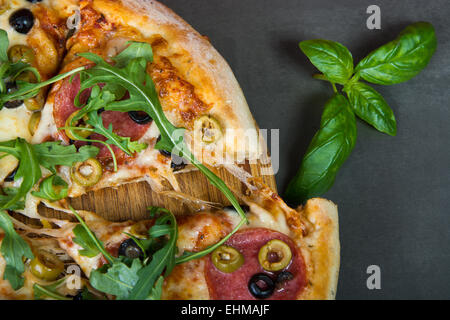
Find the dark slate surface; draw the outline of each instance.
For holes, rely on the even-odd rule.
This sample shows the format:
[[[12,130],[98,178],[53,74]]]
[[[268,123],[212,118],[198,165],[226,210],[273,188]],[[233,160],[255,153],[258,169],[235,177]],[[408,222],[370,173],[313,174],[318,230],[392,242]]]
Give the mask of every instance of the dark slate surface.
[[[421,20],[432,22],[437,30],[438,49],[427,69],[414,79],[406,83],[389,87],[377,87],[395,112],[398,123],[398,134],[395,138],[380,134],[362,122],[358,122],[358,140],[355,150],[340,172],[335,185],[325,196],[338,204],[340,212],[341,268],[337,298],[342,299],[407,299],[450,298],[450,147],[450,36],[449,25],[450,3],[446,0],[425,1],[421,0],[374,1],[358,0],[271,0],[163,0],[166,4],[192,24],[200,33],[208,35],[214,45],[228,61],[243,89],[255,118],[262,128],[280,128],[280,169],[276,177],[280,191],[284,190],[289,180],[295,173],[308,144],[318,127],[323,106],[332,93],[328,84],[309,78],[315,70],[298,48],[298,41],[315,38],[322,38],[338,41],[349,47],[356,61],[380,45],[392,39],[408,24]],[[373,3],[381,7],[382,30],[367,30],[366,25],[366,8]],[[381,290],[368,290],[366,286],[366,270],[369,265],[378,265],[381,269]]]

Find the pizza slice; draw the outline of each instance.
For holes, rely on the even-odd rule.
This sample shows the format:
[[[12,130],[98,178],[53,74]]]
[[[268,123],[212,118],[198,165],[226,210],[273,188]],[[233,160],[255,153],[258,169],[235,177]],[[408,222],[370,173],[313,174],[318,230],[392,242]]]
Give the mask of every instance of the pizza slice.
[[[66,36],[69,31],[67,24],[68,17],[73,14],[75,1],[47,1],[43,3],[35,1],[26,1],[22,0],[12,1],[2,0],[0,4],[0,29],[2,29],[1,50],[3,55],[1,76],[2,80],[2,92],[12,92],[17,89],[17,81],[37,82],[38,80],[45,81],[57,73],[65,51]],[[47,89],[43,87],[36,96],[21,100],[7,101],[0,110],[0,141],[5,141],[20,137],[30,141],[37,127],[45,101]],[[10,156],[0,160],[0,181],[13,179],[14,170],[17,166],[17,159]],[[35,73],[24,65],[20,64],[27,64],[34,69]]]
[[[261,185],[259,189],[244,197],[248,223],[239,227],[240,218],[233,208],[215,209],[174,217],[167,210],[154,208],[154,215],[148,220],[140,221],[110,222],[90,212],[67,210],[55,204],[54,209],[77,215],[80,223],[57,219],[43,220],[46,228],[31,226],[11,217],[15,227],[28,244],[34,257],[25,255],[23,286],[14,291],[6,276],[5,260],[0,256],[0,284],[0,297],[10,299],[31,299],[36,290],[41,298],[66,299],[68,295],[80,298],[81,292],[89,292],[92,297],[126,299],[160,299],[262,300],[331,299],[335,297],[339,267],[339,246],[337,208],[332,202],[318,198],[309,200],[305,205],[295,210],[288,207],[276,193]],[[66,288],[68,274],[61,261],[78,268],[79,286]],[[2,254],[12,253],[2,247]],[[2,224],[3,229],[8,233],[8,229]]]
[[[66,228],[71,228],[71,222],[58,221],[60,230],[45,229],[34,226],[30,226],[8,216],[4,212],[0,212],[0,244],[2,248],[0,256],[0,300],[28,300],[42,298],[60,298],[70,300],[70,297],[81,296],[79,289],[83,286],[89,289],[89,281],[78,276],[82,273],[72,274],[80,270],[69,256],[59,245],[56,237]],[[21,276],[11,275],[15,271],[10,267],[15,255],[19,256],[23,264]],[[15,227],[21,231],[13,232],[13,221]],[[50,221],[44,221],[46,225],[51,226]],[[91,287],[90,292],[96,292]],[[49,290],[54,294],[48,295]],[[22,260],[21,254],[25,254]],[[24,251],[19,252],[19,248]]]
[[[111,263],[110,259],[121,258],[128,259],[128,266],[132,269],[134,258],[144,262],[148,257],[155,264],[149,266],[149,271],[155,271],[153,281],[157,282],[159,275],[165,276],[160,284],[161,299],[211,299],[242,300],[265,299],[285,300],[308,299],[335,299],[339,266],[339,246],[337,208],[332,202],[322,199],[312,199],[296,210],[289,208],[280,197],[268,188],[263,187],[243,199],[247,205],[246,213],[249,223],[244,225],[233,235],[235,228],[239,223],[239,217],[233,208],[205,211],[179,216],[168,224],[159,222],[156,218],[138,222],[109,222],[87,211],[81,213],[87,225],[103,244],[106,252],[113,257],[108,259],[101,252],[88,257],[82,254],[87,241],[82,242],[76,239],[81,236],[79,230],[75,232],[75,225],[60,233],[58,239],[59,244],[91,280],[91,286],[110,295],[119,294],[121,299],[145,299],[153,290],[153,283],[143,295],[133,296],[134,291],[113,287],[103,275],[113,270],[120,273],[116,262]],[[139,279],[123,275],[120,279],[126,279],[131,285],[139,286]],[[141,265],[134,272],[145,279],[152,276],[140,270],[147,268]],[[158,232],[170,226],[176,229],[170,236]],[[162,251],[172,256],[174,266],[161,255]],[[172,236],[176,238],[171,251],[167,247]],[[158,264],[164,265],[163,269],[156,269]],[[111,272],[110,276],[117,277],[117,273]],[[166,222],[171,220],[163,216]]]
[[[123,58],[125,49],[130,47],[130,42],[150,44],[152,51],[151,63],[146,66],[146,72],[154,84],[156,97],[171,125],[186,129],[179,131],[192,153],[200,162],[213,166],[228,165],[234,166],[236,162],[250,159],[257,160],[262,150],[255,122],[249,110],[242,92],[230,68],[205,37],[201,36],[172,11],[156,1],[118,1],[84,0],[79,3],[79,25],[67,42],[67,54],[63,62],[61,74],[81,67],[97,65],[85,53],[94,53],[110,64],[116,66],[120,65],[117,57]],[[169,185],[176,190],[180,189],[173,173],[189,169],[179,156],[166,150],[156,150],[155,146],[161,139],[161,131],[155,120],[136,103],[136,111],[130,106],[134,99],[129,92],[118,93],[118,88],[110,89],[115,84],[91,83],[78,74],[55,84],[48,97],[39,126],[33,138],[33,143],[56,140],[79,147],[85,144],[91,144],[99,148],[97,158],[76,168],[62,170],[63,177],[71,182],[68,196],[79,196],[87,191],[133,182],[147,180],[155,191],[161,191]],[[94,107],[95,99],[107,99],[106,94],[112,92],[123,99],[114,110],[106,101],[102,108]],[[78,118],[77,114],[85,108],[94,108],[96,113]],[[96,173],[84,179],[82,170]],[[136,76],[130,66],[128,77]],[[146,77],[138,71],[139,77]]]

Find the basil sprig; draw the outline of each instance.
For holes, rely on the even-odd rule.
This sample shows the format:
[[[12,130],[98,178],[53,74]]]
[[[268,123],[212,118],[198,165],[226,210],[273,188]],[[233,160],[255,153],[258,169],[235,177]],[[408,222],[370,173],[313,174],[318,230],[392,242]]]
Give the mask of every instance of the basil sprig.
[[[419,22],[411,25],[402,31],[396,39],[379,48],[371,53],[353,68],[353,61],[351,53],[343,45],[336,42],[321,39],[304,41],[300,43],[300,48],[316,68],[323,73],[313,77],[330,82],[336,95],[327,102],[322,118],[321,126],[310,144],[304,157],[299,171],[289,184],[285,194],[287,201],[293,204],[299,204],[312,197],[321,195],[333,185],[337,172],[352,151],[356,140],[356,132],[355,115],[369,124],[379,131],[395,137],[397,131],[397,126],[394,113],[380,93],[359,79],[375,84],[388,85],[400,83],[411,79],[427,66],[436,49],[437,43],[433,26],[426,22]],[[339,93],[337,85],[341,85],[343,92],[347,95],[348,99]]]
[[[297,194],[301,194],[303,198],[307,199],[327,190],[333,185],[337,172],[352,151],[355,145],[357,134],[355,117],[346,98],[340,94],[337,93],[327,102],[322,116],[321,125],[319,130],[314,137],[304,157],[299,171],[290,184],[286,194],[289,199],[294,198]]]
[[[434,28],[430,23],[424,22],[419,22],[411,25],[404,29],[396,39],[384,45],[371,53],[358,64],[355,69],[356,73],[365,80],[372,83],[384,85],[390,85],[404,82],[411,79],[427,66],[436,49],[437,45]]]

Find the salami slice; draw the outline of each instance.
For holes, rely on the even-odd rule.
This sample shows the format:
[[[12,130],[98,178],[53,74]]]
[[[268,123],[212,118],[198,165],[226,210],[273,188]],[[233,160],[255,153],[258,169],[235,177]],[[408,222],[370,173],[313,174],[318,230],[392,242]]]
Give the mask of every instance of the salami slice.
[[[64,127],[67,119],[74,112],[79,110],[74,104],[74,100],[80,89],[80,78],[77,74],[72,81],[65,79],[55,96],[53,115],[57,127]],[[101,113],[103,124],[107,129],[111,124],[114,132],[120,136],[126,137],[130,137],[132,141],[136,141],[142,137],[149,128],[149,124],[137,124],[129,117],[128,113],[124,113],[117,111],[106,111]],[[112,158],[108,149],[105,145],[98,143],[94,143],[100,150],[97,157],[104,162]],[[113,145],[112,148],[120,164],[127,160],[127,156],[123,151]],[[80,97],[80,101],[82,104],[87,102],[90,94],[90,89],[83,91]],[[89,139],[106,141],[103,136],[93,133]],[[64,131],[59,131],[59,139],[70,142]],[[83,143],[77,143],[77,145],[83,145]]]
[[[225,243],[241,252],[245,260],[244,264],[238,269],[231,273],[225,273],[216,268],[211,260],[211,256],[206,258],[205,273],[211,299],[224,300],[257,300],[250,292],[247,285],[254,274],[266,274],[274,280],[277,278],[277,273],[269,272],[263,269],[258,260],[258,254],[261,247],[265,245],[268,241],[275,239],[281,240],[288,244],[292,252],[292,259],[287,268],[283,270],[289,272],[293,277],[289,280],[282,283],[278,284],[272,295],[267,299],[274,300],[295,300],[306,285],[306,277],[305,264],[302,255],[292,240],[284,234],[267,229],[259,228],[242,230],[233,236]]]

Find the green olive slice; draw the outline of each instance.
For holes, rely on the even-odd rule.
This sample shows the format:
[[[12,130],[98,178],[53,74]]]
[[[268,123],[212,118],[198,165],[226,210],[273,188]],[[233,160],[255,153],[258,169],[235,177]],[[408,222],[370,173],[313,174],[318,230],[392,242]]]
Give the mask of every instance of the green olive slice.
[[[41,89],[37,95],[35,96],[24,100],[24,103],[26,107],[29,111],[33,111],[40,110],[43,108],[45,102],[45,98],[44,91]]]
[[[8,51],[8,56],[10,61],[14,63],[18,62],[20,61],[25,63],[32,64],[35,60],[35,54],[32,48],[29,47],[25,45],[13,45]]]
[[[200,139],[200,141],[206,144],[213,143],[221,139],[223,135],[221,126],[217,120],[211,116],[205,115],[195,120],[194,125],[194,131],[195,139]]]
[[[72,120],[76,115],[79,111],[75,111],[77,112],[72,113],[66,121],[65,125],[66,127],[65,132],[68,137],[73,140],[79,140],[74,136],[74,132],[77,136],[79,136],[83,138],[87,138],[92,132],[88,130],[83,130],[83,128],[91,128],[93,127],[84,123],[87,119],[83,117],[83,119],[81,119],[72,123]],[[71,129],[74,127],[81,128],[79,129]]]
[[[41,113],[39,110],[38,112],[34,112],[31,116],[28,123],[28,127],[29,131],[32,136],[34,135],[39,125],[41,118]]]
[[[51,253],[46,251],[41,250],[35,253],[35,258],[32,259],[30,265],[30,272],[35,276],[42,280],[51,281],[56,280],[60,274],[64,271],[64,263],[55,255]]]
[[[270,271],[280,271],[288,266],[292,258],[292,253],[289,245],[282,241],[277,239],[269,240],[259,251],[258,259],[260,264],[265,270]]]
[[[139,239],[148,239],[149,235],[148,230],[149,229],[145,221],[141,221],[131,226],[130,230],[130,234],[134,236]]]
[[[244,257],[239,251],[232,247],[226,245],[222,245],[213,252],[211,258],[213,263],[216,268],[223,272],[227,273],[231,273],[235,271],[241,267],[244,262]]]
[[[70,170],[72,179],[74,182],[84,187],[89,187],[95,185],[100,179],[103,173],[103,169],[101,163],[97,159],[91,158],[83,162],[78,162],[73,165]]]

